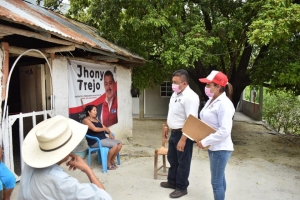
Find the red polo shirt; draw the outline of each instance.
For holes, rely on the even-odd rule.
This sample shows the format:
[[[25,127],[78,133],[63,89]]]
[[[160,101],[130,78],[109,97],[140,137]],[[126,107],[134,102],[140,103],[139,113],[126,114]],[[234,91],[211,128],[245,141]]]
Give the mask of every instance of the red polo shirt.
[[[117,113],[118,106],[117,101],[117,96],[115,95],[113,99],[110,108],[108,102],[105,100],[102,105],[102,109],[101,118],[102,124],[104,124],[104,126],[108,127],[112,125],[117,123],[118,122]]]

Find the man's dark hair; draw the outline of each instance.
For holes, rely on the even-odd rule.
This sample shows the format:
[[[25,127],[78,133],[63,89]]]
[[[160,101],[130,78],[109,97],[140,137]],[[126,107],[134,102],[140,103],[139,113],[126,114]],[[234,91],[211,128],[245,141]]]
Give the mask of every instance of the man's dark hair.
[[[173,73],[173,77],[176,76],[180,77],[181,81],[184,82],[184,81],[188,83],[189,83],[189,76],[187,71],[182,69],[178,70]]]
[[[105,76],[111,76],[114,82],[114,78],[113,73],[109,70],[107,70],[104,75]]]

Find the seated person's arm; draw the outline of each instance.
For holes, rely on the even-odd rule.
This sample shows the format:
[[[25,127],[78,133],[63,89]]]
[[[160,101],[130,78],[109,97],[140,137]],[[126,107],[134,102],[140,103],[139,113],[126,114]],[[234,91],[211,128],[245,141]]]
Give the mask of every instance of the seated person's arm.
[[[109,129],[107,127],[108,132],[107,130],[106,132],[108,135],[110,139],[115,139],[115,138]],[[103,126],[104,126],[104,125],[103,124]]]
[[[89,127],[87,128],[95,132],[100,132],[104,131],[109,132],[109,129],[107,128],[103,125],[103,128],[96,127],[91,121],[85,118],[85,119],[81,122]]]
[[[100,181],[98,179],[93,172],[81,157],[71,154],[68,156],[72,159],[66,163],[70,170],[80,169],[82,171],[87,175],[91,183],[80,183],[77,179],[73,177],[68,175],[57,182],[57,187],[59,188],[59,192],[55,194],[59,197],[55,199],[73,200],[86,199],[97,199],[110,200],[112,199],[110,195],[105,191],[104,187]]]
[[[67,166],[69,166],[69,169],[72,170],[72,169],[75,170],[77,168],[84,172],[88,177],[91,183],[95,184],[98,187],[102,189],[105,189],[103,185],[98,179],[95,175],[91,168],[88,166],[82,158],[73,154],[70,154],[71,160],[67,162]]]

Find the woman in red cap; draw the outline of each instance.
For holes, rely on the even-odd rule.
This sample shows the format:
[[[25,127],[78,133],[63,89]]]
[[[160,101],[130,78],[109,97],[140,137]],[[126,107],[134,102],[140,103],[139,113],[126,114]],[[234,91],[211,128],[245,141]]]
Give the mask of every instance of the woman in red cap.
[[[226,165],[234,149],[231,137],[232,124],[232,120],[235,112],[235,109],[231,100],[233,90],[232,85],[228,83],[228,79],[226,75],[221,72],[213,70],[206,78],[199,79],[199,82],[206,83],[205,92],[209,99],[203,108],[200,113],[200,119],[211,126],[217,131],[215,133],[211,134],[197,143],[198,147],[203,149],[209,146],[208,153],[210,161],[211,181],[212,186],[215,200],[225,200],[225,194],[226,188],[225,171]]]

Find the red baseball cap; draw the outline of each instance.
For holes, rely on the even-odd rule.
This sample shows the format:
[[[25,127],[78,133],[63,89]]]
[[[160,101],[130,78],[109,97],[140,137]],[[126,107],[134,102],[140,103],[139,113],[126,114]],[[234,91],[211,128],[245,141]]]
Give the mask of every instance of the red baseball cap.
[[[199,81],[203,83],[207,83],[212,82],[218,85],[223,86],[223,87],[227,85],[228,81],[228,79],[226,75],[219,71],[217,71],[213,70],[206,78],[200,78]]]

